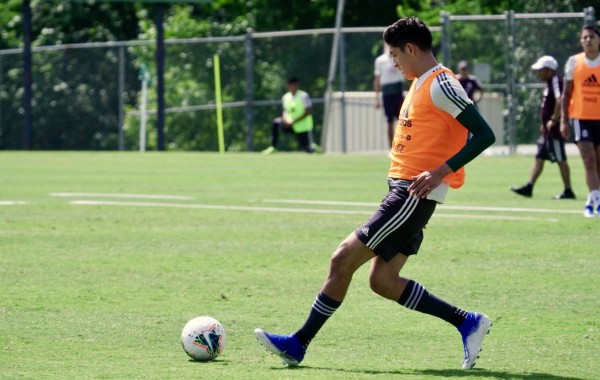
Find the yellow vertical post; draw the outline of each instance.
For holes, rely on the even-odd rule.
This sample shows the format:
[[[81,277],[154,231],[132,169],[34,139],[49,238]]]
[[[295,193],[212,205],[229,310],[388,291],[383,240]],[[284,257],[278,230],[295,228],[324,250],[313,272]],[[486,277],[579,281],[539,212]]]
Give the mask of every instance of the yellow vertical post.
[[[215,87],[216,104],[217,118],[218,142],[219,146],[219,153],[225,153],[224,144],[223,119],[222,114],[221,88],[220,71],[220,61],[219,56],[215,54],[213,58],[214,65]]]

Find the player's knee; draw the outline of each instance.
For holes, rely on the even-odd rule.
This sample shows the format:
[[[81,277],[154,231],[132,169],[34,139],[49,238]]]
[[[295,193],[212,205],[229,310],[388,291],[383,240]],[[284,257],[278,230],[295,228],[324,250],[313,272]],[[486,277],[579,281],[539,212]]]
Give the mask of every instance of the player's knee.
[[[369,284],[372,291],[379,295],[386,296],[384,295],[388,294],[391,287],[390,282],[387,276],[380,272],[376,271],[371,271],[369,278]]]
[[[350,252],[349,246],[347,242],[342,242],[333,254],[330,261],[330,273],[334,275],[351,275],[353,271],[353,267]]]

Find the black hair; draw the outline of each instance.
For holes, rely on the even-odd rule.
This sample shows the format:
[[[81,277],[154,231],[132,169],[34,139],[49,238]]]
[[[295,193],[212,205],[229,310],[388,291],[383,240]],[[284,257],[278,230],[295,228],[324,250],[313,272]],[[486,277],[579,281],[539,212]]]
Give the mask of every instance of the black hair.
[[[288,86],[290,84],[295,84],[299,83],[299,78],[294,76],[292,77],[290,77],[287,82]]]
[[[600,37],[600,32],[595,26],[591,25],[586,25],[582,28],[582,32],[584,30],[589,30],[593,32],[598,36]]]
[[[384,41],[389,45],[404,50],[405,44],[410,43],[414,44],[420,49],[424,51],[432,51],[432,37],[431,32],[425,23],[419,19],[413,16],[409,16],[400,19],[386,28],[383,34]]]

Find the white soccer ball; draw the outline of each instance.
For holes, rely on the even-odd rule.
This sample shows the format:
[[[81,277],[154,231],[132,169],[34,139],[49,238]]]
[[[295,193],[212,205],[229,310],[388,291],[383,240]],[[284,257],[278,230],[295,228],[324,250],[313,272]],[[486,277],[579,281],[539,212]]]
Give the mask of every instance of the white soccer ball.
[[[225,346],[226,340],[226,335],[225,330],[219,321],[209,316],[202,316],[192,319],[184,326],[181,337],[182,346],[186,353],[193,359],[197,361],[208,361],[212,360],[221,354]]]

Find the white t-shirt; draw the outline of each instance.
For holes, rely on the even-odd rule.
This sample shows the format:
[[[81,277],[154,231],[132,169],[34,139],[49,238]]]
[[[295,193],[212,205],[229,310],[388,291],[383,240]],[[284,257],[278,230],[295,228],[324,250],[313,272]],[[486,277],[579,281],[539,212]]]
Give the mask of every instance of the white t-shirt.
[[[577,55],[572,55],[574,56],[570,56],[565,65],[565,72],[564,79],[572,81],[573,79],[573,74],[577,60]],[[585,56],[584,57],[584,61],[587,66],[594,68],[600,65],[600,55],[593,60],[592,60]]]
[[[393,59],[388,52],[387,52],[376,58],[374,68],[374,75],[380,77],[379,81],[381,86],[393,83],[404,82],[405,80],[404,76],[398,68],[394,67]]]

